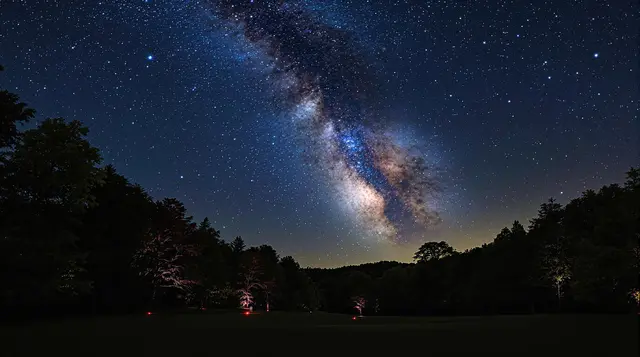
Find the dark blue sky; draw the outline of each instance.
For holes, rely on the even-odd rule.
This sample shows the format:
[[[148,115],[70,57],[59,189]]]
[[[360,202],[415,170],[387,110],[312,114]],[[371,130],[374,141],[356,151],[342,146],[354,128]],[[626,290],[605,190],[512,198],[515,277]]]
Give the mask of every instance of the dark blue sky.
[[[534,216],[540,203],[553,196],[563,203],[587,189],[622,180],[628,167],[638,164],[637,103],[638,99],[637,12],[634,2],[508,1],[277,1],[279,14],[312,18],[308,32],[322,33],[321,40],[349,37],[339,48],[341,56],[328,59],[316,68],[294,71],[296,78],[311,73],[329,79],[319,85],[338,129],[337,108],[353,111],[353,100],[334,95],[339,88],[361,87],[361,73],[336,76],[326,75],[353,57],[370,72],[367,109],[397,146],[416,146],[443,190],[426,202],[443,220],[426,228],[409,223],[397,212],[384,215],[408,242],[394,245],[371,233],[348,207],[353,190],[327,176],[328,165],[322,157],[308,158],[313,150],[305,135],[322,140],[292,124],[295,113],[281,104],[286,91],[278,71],[317,55],[304,38],[286,52],[288,37],[254,39],[242,30],[251,24],[217,14],[216,1],[138,0],[110,2],[84,1],[3,1],[0,5],[0,62],[6,69],[0,77],[0,87],[13,91],[38,111],[39,118],[60,116],[83,121],[90,129],[90,141],[101,149],[104,160],[156,198],[177,197],[198,220],[208,215],[227,241],[240,234],[250,244],[270,243],[283,255],[293,254],[303,265],[327,266],[376,260],[407,260],[424,240],[444,240],[461,250],[492,240],[502,227],[517,219],[525,222]],[[373,188],[383,190],[379,171],[352,167]],[[279,28],[281,19],[270,14],[255,26]],[[349,124],[343,132],[370,128],[367,120],[359,118],[356,125]],[[358,165],[359,157],[346,155],[346,166]],[[388,208],[403,199],[384,196]],[[365,166],[374,159],[362,155]],[[279,48],[278,54],[269,53],[268,48]]]

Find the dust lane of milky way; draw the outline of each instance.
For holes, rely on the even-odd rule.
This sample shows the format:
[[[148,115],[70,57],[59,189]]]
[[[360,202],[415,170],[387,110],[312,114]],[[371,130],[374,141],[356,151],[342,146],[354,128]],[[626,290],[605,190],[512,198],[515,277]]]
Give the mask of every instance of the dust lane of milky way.
[[[274,82],[280,89],[285,108],[296,121],[297,129],[306,140],[300,140],[301,145],[309,145],[312,158],[322,167],[327,179],[331,180],[345,208],[355,215],[362,226],[382,238],[397,242],[403,241],[401,220],[409,218],[425,228],[439,222],[439,216],[430,204],[438,190],[437,180],[419,147],[407,147],[398,143],[385,125],[385,119],[378,116],[373,100],[376,94],[376,80],[364,58],[347,32],[322,23],[308,13],[303,7],[279,1],[211,1],[211,10],[215,16],[236,25],[235,29],[243,35],[246,40],[260,48],[273,62]]]

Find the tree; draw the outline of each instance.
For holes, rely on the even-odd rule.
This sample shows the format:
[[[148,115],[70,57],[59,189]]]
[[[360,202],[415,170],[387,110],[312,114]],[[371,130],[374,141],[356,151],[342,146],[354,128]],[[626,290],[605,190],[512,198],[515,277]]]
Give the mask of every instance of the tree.
[[[20,140],[15,143],[15,150],[6,152],[2,167],[2,179],[0,187],[0,235],[4,238],[1,243],[6,274],[2,278],[3,298],[8,305],[42,305],[56,302],[64,296],[82,294],[90,289],[90,282],[85,279],[83,266],[85,253],[78,248],[78,234],[81,228],[81,218],[85,211],[95,203],[90,191],[100,182],[102,173],[95,167],[100,161],[99,151],[84,140],[88,130],[75,120],[67,124],[62,118],[44,120],[37,128],[26,131]]]
[[[191,217],[186,216],[186,210],[181,202],[175,199],[165,199],[156,203],[156,212],[151,228],[134,261],[134,265],[139,269],[139,274],[147,279],[153,288],[152,301],[154,301],[159,288],[168,288],[174,294],[183,294],[188,293],[190,289],[196,282],[188,277],[185,273],[188,260],[197,254],[194,246],[189,243],[189,238],[196,226],[191,222]]]
[[[254,299],[251,290],[243,287],[242,287],[238,290],[240,306],[243,309],[248,310],[252,310],[252,306],[254,305]]]
[[[524,227],[520,222],[516,220],[516,221],[513,222],[511,230],[511,238],[514,239],[523,239],[526,235],[527,233]]]
[[[640,311],[640,291],[638,288],[634,288],[629,292],[629,296],[631,301],[635,306],[638,311]]]
[[[228,258],[231,252],[230,247],[220,239],[220,232],[211,227],[209,219],[205,218],[191,236],[190,244],[194,246],[196,254],[188,263],[188,275],[192,276],[197,283],[193,290],[194,298],[199,301],[200,307],[206,307],[211,303],[220,304],[227,296],[228,285],[231,277],[228,265],[229,263]]]
[[[571,276],[571,268],[568,255],[568,241],[564,233],[563,222],[564,211],[562,205],[558,204],[552,197],[547,202],[542,204],[538,212],[538,217],[531,220],[530,233],[539,240],[541,248],[538,258],[540,267],[542,271],[542,280],[554,288],[555,293],[558,303],[558,308],[561,308],[562,299],[564,295],[564,288]]]
[[[568,251],[570,256],[572,277],[569,286],[572,297],[576,304],[585,309],[607,309],[604,311],[628,311],[628,292],[637,286],[638,278],[638,258],[635,252],[638,246],[640,211],[637,203],[639,199],[637,188],[634,188],[633,169],[627,175],[627,181],[624,187],[614,184],[602,187],[599,191],[588,190],[580,197],[571,201],[565,208],[563,223],[564,232],[570,244]]]
[[[0,93],[0,149],[8,147],[13,147],[17,142],[20,135],[17,129],[17,123],[25,123],[34,118],[35,114],[35,110],[26,106],[28,105],[20,101],[19,96],[3,89]],[[0,65],[0,71],[4,70]]]
[[[307,277],[300,271],[299,265],[292,256],[287,256],[280,259],[279,266],[282,272],[279,284],[280,285],[281,299],[280,303],[282,308],[289,309],[293,309],[305,303],[303,301],[304,292],[303,291],[305,283],[304,279]]]
[[[626,188],[631,191],[640,189],[640,168],[634,168],[632,166],[626,174],[625,188]]]
[[[353,297],[354,307],[358,312],[360,317],[361,315],[362,317],[362,312],[366,306],[366,300],[364,297],[360,296]]]
[[[256,249],[251,247],[250,251],[256,251],[262,270],[262,286],[261,286],[264,304],[266,311],[270,311],[272,301],[278,293],[277,288],[277,281],[282,279],[280,276],[281,272],[279,264],[278,266],[279,257],[275,249],[268,245],[263,244]]]
[[[231,250],[234,255],[240,256],[244,251],[246,247],[246,246],[243,240],[240,236],[238,236],[234,238],[234,239],[230,244]]]
[[[455,254],[455,250],[445,242],[441,241],[442,242],[428,242],[423,244],[415,254],[414,258],[417,262],[422,263],[433,260],[437,260],[451,255]]]
[[[229,242],[230,253],[229,258],[230,264],[231,282],[234,287],[240,283],[240,278],[242,259],[242,255],[246,248],[246,246],[243,240],[240,236],[236,236],[230,244]]]
[[[92,189],[91,194],[95,200],[95,204],[89,207],[83,216],[79,247],[87,253],[86,264],[88,278],[93,281],[92,302],[95,309],[108,312],[127,311],[142,307],[145,301],[144,296],[151,294],[131,264],[137,251],[141,249],[150,229],[156,208],[154,203],[144,190],[139,186],[131,184],[126,178],[118,174],[112,166],[106,166],[103,170],[103,181]]]
[[[416,293],[414,288],[415,284],[412,278],[413,267],[396,266],[385,271],[383,275],[378,279],[377,284],[379,290],[380,302],[382,310],[390,314],[405,314],[410,313],[415,304],[415,297]]]
[[[509,228],[505,227],[504,227],[494,240],[496,242],[498,242],[510,239],[511,237],[511,231]]]
[[[237,290],[240,300],[240,306],[244,309],[252,309],[254,302],[254,295],[256,290],[264,288],[264,284],[261,280],[262,276],[262,268],[258,257],[253,254],[248,254],[242,267],[241,278],[239,287]]]
[[[5,173],[2,189],[4,198],[17,200],[21,202],[38,203],[44,205],[63,205],[72,210],[81,212],[94,202],[89,192],[100,181],[102,172],[95,167],[101,160],[98,150],[90,145],[84,138],[89,130],[76,120],[66,124],[62,118],[46,119],[35,129],[26,131],[14,151],[8,154],[8,158],[4,165]]]
[[[277,286],[280,296],[279,307],[285,310],[292,310],[297,309],[312,310],[316,309],[318,304],[317,295],[317,291],[313,283],[304,271],[300,267],[293,257],[287,256],[280,259],[279,266],[281,273],[278,280]]]
[[[140,264],[140,275],[149,278],[151,283],[154,288],[154,298],[158,288],[175,288],[181,290],[186,290],[193,282],[184,278],[184,266],[181,261],[185,256],[186,249],[179,244],[175,243],[170,234],[164,233],[151,235],[144,243],[138,254],[137,261],[144,260],[144,265]]]

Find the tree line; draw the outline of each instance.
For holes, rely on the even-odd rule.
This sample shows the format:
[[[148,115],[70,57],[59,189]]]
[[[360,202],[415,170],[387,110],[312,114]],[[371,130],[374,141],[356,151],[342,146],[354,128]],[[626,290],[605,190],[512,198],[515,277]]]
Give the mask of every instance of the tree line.
[[[86,140],[87,128],[77,121],[68,122],[60,118],[45,119],[29,130],[20,130],[19,126],[35,118],[35,111],[20,101],[17,95],[4,90],[0,96],[0,313],[17,317],[22,316],[79,312],[115,313],[187,307],[206,309],[211,307],[244,308],[316,309],[316,293],[310,280],[292,257],[280,257],[271,246],[246,247],[240,236],[226,243],[207,218],[196,223],[179,200],[168,198],[155,201],[139,186],[130,182],[109,165],[101,167],[100,152]]]
[[[640,250],[638,245],[640,237],[640,169],[630,168],[624,185],[615,184],[607,185],[597,191],[588,190],[564,206],[551,199],[541,205],[537,217],[531,219],[527,228],[517,221],[501,230],[492,242],[463,252],[457,252],[445,242],[428,242],[422,245],[414,256],[415,264],[387,262],[335,269],[308,269],[308,273],[323,294],[321,304],[327,311],[344,312],[363,309],[369,313],[394,314],[473,314],[579,312],[626,312],[638,309],[640,303],[639,276]]]
[[[181,202],[173,198],[154,200],[138,185],[131,183],[111,166],[101,166],[100,152],[86,140],[88,129],[79,122],[57,118],[45,119],[26,131],[18,128],[35,118],[35,111],[6,89],[0,95],[0,313],[18,318],[51,314],[86,313],[120,313],[191,307],[202,310],[213,308],[345,312],[371,314],[457,314],[568,311],[625,311],[638,304],[638,238],[640,170],[631,168],[624,185],[613,184],[581,195],[563,207],[552,200],[544,204],[527,229],[516,221],[511,228],[504,228],[492,243],[460,253],[444,242],[429,242],[420,247],[413,263],[382,262],[334,269],[302,269],[292,256],[282,257],[270,246],[247,247],[240,236],[226,243],[207,218],[196,223]]]

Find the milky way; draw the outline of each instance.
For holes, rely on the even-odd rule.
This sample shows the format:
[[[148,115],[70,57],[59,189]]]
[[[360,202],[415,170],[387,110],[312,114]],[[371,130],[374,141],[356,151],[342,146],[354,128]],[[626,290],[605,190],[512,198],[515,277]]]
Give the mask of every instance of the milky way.
[[[290,0],[271,4],[247,0],[234,4],[209,0],[75,0],[67,1],[0,1],[0,87],[16,93],[38,112],[38,120],[51,116],[81,121],[89,127],[89,142],[100,149],[103,159],[131,181],[141,185],[155,199],[174,197],[182,201],[197,221],[207,216],[226,241],[239,235],[250,245],[270,244],[281,254],[294,256],[303,266],[333,267],[382,260],[409,261],[423,240],[445,240],[460,251],[492,241],[501,228],[536,216],[539,204],[554,196],[561,204],[589,189],[624,180],[624,172],[638,163],[637,146],[638,72],[637,49],[639,20],[634,2],[588,1],[402,1]],[[376,236],[362,227],[396,240],[412,240],[411,244],[377,244]],[[443,219],[433,230],[416,223],[415,214],[428,223],[435,219],[434,209]],[[441,187],[434,198],[434,175]],[[413,169],[428,164],[428,170]]]
[[[403,146],[395,140],[375,108],[376,80],[372,70],[348,32],[320,22],[297,3],[277,1],[222,1],[211,1],[211,12],[218,18],[235,25],[246,41],[260,48],[273,63],[273,77],[289,117],[294,119],[300,138],[299,143],[308,147],[311,156],[334,186],[343,208],[355,217],[360,225],[381,238],[397,242],[403,241],[402,222],[408,218],[424,228],[438,223],[439,217],[432,205],[433,196],[438,190],[437,181],[420,148]]]

